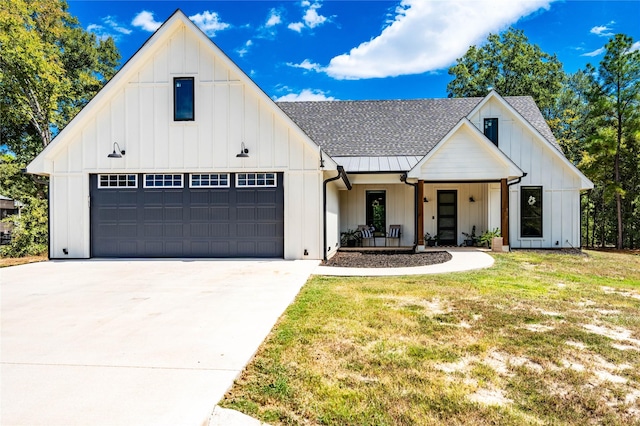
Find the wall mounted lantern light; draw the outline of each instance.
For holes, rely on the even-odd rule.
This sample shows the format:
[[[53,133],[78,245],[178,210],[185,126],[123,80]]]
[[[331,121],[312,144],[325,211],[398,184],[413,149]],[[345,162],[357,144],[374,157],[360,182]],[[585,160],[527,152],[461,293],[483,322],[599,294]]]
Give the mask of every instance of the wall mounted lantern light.
[[[241,143],[241,148],[240,153],[236,155],[236,157],[241,158],[245,158],[249,157],[248,154],[249,150],[245,147],[244,142]]]
[[[117,142],[114,142],[113,146],[114,146],[113,152],[110,154],[108,154],[108,158],[122,158],[123,155],[125,155],[125,150],[121,150]],[[117,151],[116,149],[117,146]]]
[[[428,203],[429,201],[427,197],[424,197],[423,201],[424,203]]]
[[[472,195],[471,197],[470,195],[469,200],[471,203],[475,203],[475,201],[476,201]]]

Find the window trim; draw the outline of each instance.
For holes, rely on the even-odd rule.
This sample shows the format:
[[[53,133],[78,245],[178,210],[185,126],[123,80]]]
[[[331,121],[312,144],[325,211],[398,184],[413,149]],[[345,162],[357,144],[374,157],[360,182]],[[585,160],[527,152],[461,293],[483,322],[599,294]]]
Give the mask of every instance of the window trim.
[[[189,188],[230,188],[230,178],[229,173],[193,173],[189,175]],[[211,182],[211,175],[217,175],[218,177],[217,181],[219,182],[221,176],[226,176],[226,181],[227,181],[226,185],[219,185],[221,184],[215,185],[211,184],[207,185],[201,185],[193,186],[193,176],[202,176],[205,175],[209,175],[209,181]]]
[[[148,173],[143,175],[143,188],[150,189],[175,188],[184,188],[184,175],[180,173]],[[147,176],[173,176],[174,179],[176,176],[180,176],[180,185],[164,185],[164,177],[163,180],[162,185],[147,185]]]
[[[106,174],[98,174],[97,183],[97,189],[116,189],[129,188],[131,189],[138,188],[138,174],[125,173],[113,174]],[[116,177],[116,184],[117,185],[108,185],[106,186],[102,185],[101,177],[103,176],[112,177]],[[133,176],[134,178],[134,185],[127,185],[119,186],[120,182],[117,179],[120,176],[124,176],[125,178],[124,184],[128,182],[128,177]]]
[[[544,239],[544,191],[542,185],[529,185],[525,186],[520,186],[520,209],[519,213],[520,225],[520,237],[524,239]],[[539,190],[540,196],[540,219],[539,217],[540,225],[540,235],[524,235],[524,213],[525,203],[530,202],[524,198],[523,191],[526,190],[530,190],[535,189]]]
[[[495,146],[499,146],[499,119],[496,117],[486,117],[488,118],[484,118],[483,125],[483,133],[488,140],[492,142]],[[493,127],[493,123],[495,123],[495,139],[497,140],[493,141],[487,134],[487,130],[486,132],[488,122],[492,123],[491,127]]]
[[[371,215],[369,215],[369,209],[370,207],[368,203],[369,198],[369,194],[383,194],[384,200],[384,224],[382,229],[375,228],[375,232],[380,232],[385,233],[388,226],[387,222],[388,218],[387,215],[388,211],[386,207],[387,197],[387,189],[369,189],[365,191],[365,221],[366,226],[375,226],[373,222],[374,218],[373,210],[371,211]]]
[[[174,77],[173,82],[173,122],[195,121],[195,77]],[[191,99],[192,103],[191,108],[191,118],[177,118],[177,88],[176,83],[181,80],[191,80]]]
[[[235,173],[235,184],[236,188],[240,188],[271,187],[278,187],[278,174],[275,172],[244,172],[242,173]],[[240,175],[247,175],[247,178],[244,179],[247,180],[249,175],[254,175],[254,180],[256,183],[252,185],[247,184],[241,185],[240,182]],[[257,183],[258,179],[258,175],[265,175],[264,178],[265,184],[261,185]],[[266,184],[267,179],[267,175],[273,175],[273,184]]]

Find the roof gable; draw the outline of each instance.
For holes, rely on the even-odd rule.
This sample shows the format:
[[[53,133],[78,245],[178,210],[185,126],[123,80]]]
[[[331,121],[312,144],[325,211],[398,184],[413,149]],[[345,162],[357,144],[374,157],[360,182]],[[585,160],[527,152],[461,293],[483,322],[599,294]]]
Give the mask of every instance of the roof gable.
[[[207,54],[212,55],[226,67],[233,76],[233,80],[244,85],[250,90],[264,103],[271,106],[272,112],[286,124],[292,133],[297,135],[307,146],[319,152],[317,144],[310,139],[257,85],[178,8],[122,67],[114,76],[68,124],[38,156],[28,166],[29,173],[51,174],[51,161],[69,142],[80,131],[88,120],[94,119],[116,94],[125,88],[129,82],[138,81],[137,73],[141,71],[147,62],[160,52],[167,47],[167,43],[176,33],[181,28],[185,28],[188,35],[196,40],[207,50]],[[332,158],[326,158],[325,168],[335,169],[336,165]]]
[[[418,162],[408,174],[408,177],[431,181],[467,180],[471,181],[484,180],[497,180],[505,178],[511,179],[523,176],[523,171],[497,147],[482,134],[467,118],[463,118],[458,123],[433,149]]]
[[[497,102],[528,129],[534,136],[553,156],[557,158],[567,167],[580,178],[582,189],[593,189],[593,183],[573,164],[564,155],[561,148],[553,135],[544,118],[532,98],[528,96],[516,97],[502,97],[496,92],[492,90],[482,101],[478,103],[468,116],[471,117],[479,112],[484,106],[493,101]]]

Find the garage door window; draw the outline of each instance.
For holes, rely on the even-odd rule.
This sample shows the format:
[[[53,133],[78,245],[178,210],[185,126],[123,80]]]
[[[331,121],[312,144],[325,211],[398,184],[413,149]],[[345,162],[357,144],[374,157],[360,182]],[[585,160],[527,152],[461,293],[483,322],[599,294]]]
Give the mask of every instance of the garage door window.
[[[190,174],[190,187],[195,188],[201,188],[224,187],[229,187],[229,174]]]
[[[183,188],[183,174],[144,174],[144,188],[165,188],[169,187],[178,188]]]
[[[137,174],[112,174],[110,175],[99,175],[98,184],[98,188],[124,188],[128,187],[133,188],[137,188]]]
[[[236,176],[236,187],[277,187],[277,179],[275,173],[237,173]]]

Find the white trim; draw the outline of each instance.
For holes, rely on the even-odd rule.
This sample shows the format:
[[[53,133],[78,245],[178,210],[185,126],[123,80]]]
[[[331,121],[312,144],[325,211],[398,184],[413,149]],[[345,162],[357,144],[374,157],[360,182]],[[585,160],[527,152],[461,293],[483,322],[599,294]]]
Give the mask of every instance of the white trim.
[[[236,188],[262,187],[277,187],[277,173],[271,172],[250,172],[246,173],[236,173],[235,178],[236,176],[235,184]],[[240,181],[240,175],[245,175],[244,181],[247,182],[251,179],[250,175],[253,175],[254,184],[247,184],[249,183],[241,184]],[[258,183],[259,175],[264,175],[262,178],[264,181],[263,185]],[[267,183],[267,180],[271,180],[271,178],[268,178],[267,175],[273,175],[273,183]]]
[[[128,174],[98,174],[97,183],[97,189],[111,189],[134,188],[138,188],[138,174],[126,173]],[[102,177],[108,177],[109,181],[113,180],[110,178],[115,178],[115,185],[111,185],[110,181],[108,185],[102,185]],[[130,176],[133,176],[134,180],[134,185],[127,185]],[[120,177],[124,177],[124,181],[120,181]],[[126,185],[119,185],[123,183]]]
[[[230,187],[230,180],[229,173],[190,173],[189,176],[189,188],[226,188]],[[202,176],[208,176],[209,185],[203,185],[202,184],[194,186],[193,181],[194,176],[200,176],[200,180]],[[226,184],[219,184],[220,181],[223,176],[226,178]],[[218,176],[215,180],[218,184],[212,184],[213,181],[212,176]]]
[[[176,173],[148,173],[143,175],[143,188],[147,188],[151,189],[158,188],[184,188],[184,175]],[[160,185],[147,185],[147,177],[152,176],[154,177],[154,183],[156,182],[155,178],[162,177],[161,180]],[[173,185],[174,180],[178,175],[180,179],[180,185]],[[164,184],[167,182],[166,179],[167,176],[171,176],[170,181],[168,181],[172,184]]]

